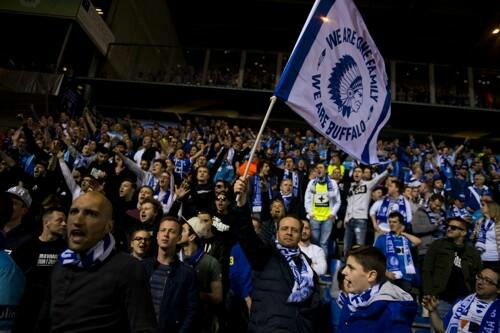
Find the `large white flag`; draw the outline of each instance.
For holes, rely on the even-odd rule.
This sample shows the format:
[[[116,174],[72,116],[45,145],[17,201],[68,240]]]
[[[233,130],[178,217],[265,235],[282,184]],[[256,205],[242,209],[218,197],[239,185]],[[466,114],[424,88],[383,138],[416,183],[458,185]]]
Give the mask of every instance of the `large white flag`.
[[[361,16],[352,0],[316,0],[275,91],[275,96],[283,100],[317,130],[349,154],[365,163],[372,164],[379,163],[376,152],[376,143],[379,132],[390,117],[391,101],[384,61],[371,37]]]

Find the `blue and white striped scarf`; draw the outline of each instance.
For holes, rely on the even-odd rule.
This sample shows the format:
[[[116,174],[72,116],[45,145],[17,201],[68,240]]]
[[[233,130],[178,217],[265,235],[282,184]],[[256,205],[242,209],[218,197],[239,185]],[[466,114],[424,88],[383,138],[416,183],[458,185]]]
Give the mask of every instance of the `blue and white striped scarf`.
[[[80,254],[72,250],[68,249],[61,253],[59,257],[59,262],[64,266],[76,266],[82,268],[86,268],[94,266],[103,262],[111,253],[115,246],[115,241],[113,236],[109,233],[93,247],[85,253]]]
[[[390,232],[385,235],[386,239],[386,248],[387,266],[387,270],[396,274],[396,279],[402,279],[406,275],[412,275],[416,274],[415,268],[411,254],[409,240],[405,237],[400,235],[399,237],[392,232]],[[398,258],[398,254],[396,250],[396,240],[399,245],[401,240],[403,248],[403,253],[404,261],[401,266]],[[404,271],[401,270],[404,268]]]
[[[304,301],[310,297],[313,292],[314,284],[313,278],[314,274],[312,269],[308,262],[298,247],[294,249],[283,247],[276,239],[275,243],[277,248],[287,261],[292,271],[294,279],[294,285],[292,289],[292,293],[288,296],[287,302],[292,303],[296,303]],[[299,256],[303,264],[298,268],[293,259]]]
[[[476,301],[475,312],[479,315],[484,312],[478,332],[478,333],[495,332],[499,332],[500,326],[500,299],[495,300],[492,304],[488,305],[485,304],[476,298],[476,294],[472,294],[457,303],[452,308],[453,312],[449,322],[446,328],[446,333],[457,333],[462,317],[468,314],[472,304]]]
[[[373,297],[378,293],[381,287],[381,284],[377,284],[372,287],[358,294],[354,294],[350,293],[347,296],[347,302],[343,304],[348,306],[350,312],[356,312],[358,308],[364,307],[368,305]]]

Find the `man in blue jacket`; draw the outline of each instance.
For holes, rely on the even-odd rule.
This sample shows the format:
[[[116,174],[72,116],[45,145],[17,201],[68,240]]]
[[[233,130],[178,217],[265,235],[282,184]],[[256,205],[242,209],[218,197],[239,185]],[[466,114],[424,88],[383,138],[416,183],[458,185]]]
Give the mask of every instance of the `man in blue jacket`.
[[[346,265],[342,272],[345,278],[345,288],[348,293],[342,305],[338,332],[343,333],[355,332],[386,333],[410,333],[412,323],[416,313],[417,305],[409,294],[391,283],[385,280],[386,264],[386,258],[379,249],[367,246],[362,246],[351,251],[348,255]]]
[[[180,240],[182,227],[176,218],[167,216],[160,221],[159,230],[157,234],[158,250],[155,258],[149,258],[142,261],[147,272],[150,277],[149,282],[150,282],[151,294],[160,332],[185,333],[195,332],[196,320],[198,318],[199,304],[198,289],[196,283],[196,274],[194,270],[186,264],[180,261],[177,255],[176,246]]]
[[[16,317],[17,308],[24,290],[25,283],[25,279],[21,270],[10,256],[4,249],[5,242],[3,233],[1,231],[6,222],[10,219],[13,211],[13,205],[12,200],[7,193],[0,193],[0,332],[10,332],[13,322]]]

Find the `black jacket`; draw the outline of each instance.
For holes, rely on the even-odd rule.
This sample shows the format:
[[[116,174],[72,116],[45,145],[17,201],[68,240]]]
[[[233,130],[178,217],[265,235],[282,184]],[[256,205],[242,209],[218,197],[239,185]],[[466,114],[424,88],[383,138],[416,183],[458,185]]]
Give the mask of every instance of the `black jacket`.
[[[299,303],[288,303],[287,300],[292,290],[294,283],[293,274],[286,260],[274,246],[265,243],[255,234],[251,222],[249,209],[245,207],[239,212],[240,222],[240,243],[251,265],[255,272],[252,296],[252,305],[249,326],[249,332],[269,333],[292,332],[296,333],[317,332],[314,328],[317,322],[316,318],[320,301],[317,277],[315,276],[314,292],[306,301]]]
[[[171,269],[164,288],[163,298],[160,307],[160,314],[158,320],[159,332],[163,332],[176,333],[174,332],[185,333],[194,332],[196,325],[196,320],[198,315],[199,303],[196,275],[195,271],[191,267],[177,260],[170,265]],[[149,277],[150,278],[156,268],[159,264],[155,258],[148,258],[142,261]]]

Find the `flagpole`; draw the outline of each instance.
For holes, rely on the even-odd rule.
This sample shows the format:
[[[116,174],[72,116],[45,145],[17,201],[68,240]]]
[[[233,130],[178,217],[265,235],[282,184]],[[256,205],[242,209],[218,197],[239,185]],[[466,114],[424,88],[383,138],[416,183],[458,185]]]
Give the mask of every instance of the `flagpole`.
[[[264,118],[260,129],[258,133],[253,146],[250,153],[249,158],[244,171],[243,177],[246,177],[248,174],[250,165],[253,159],[257,145],[258,145],[263,132],[266,125],[271,112],[275,103],[277,99],[277,97],[273,95],[270,99],[271,100],[266,114]]]
[[[266,125],[271,112],[275,103],[277,99],[277,97],[273,95],[270,99],[271,100],[266,114],[264,118],[260,129],[255,139],[255,141],[250,153],[249,158],[247,162],[243,176],[245,178],[247,177],[249,170],[250,165],[254,156],[257,145],[258,145],[264,129]],[[238,202],[240,197],[240,193],[238,193],[236,197],[236,202]]]

